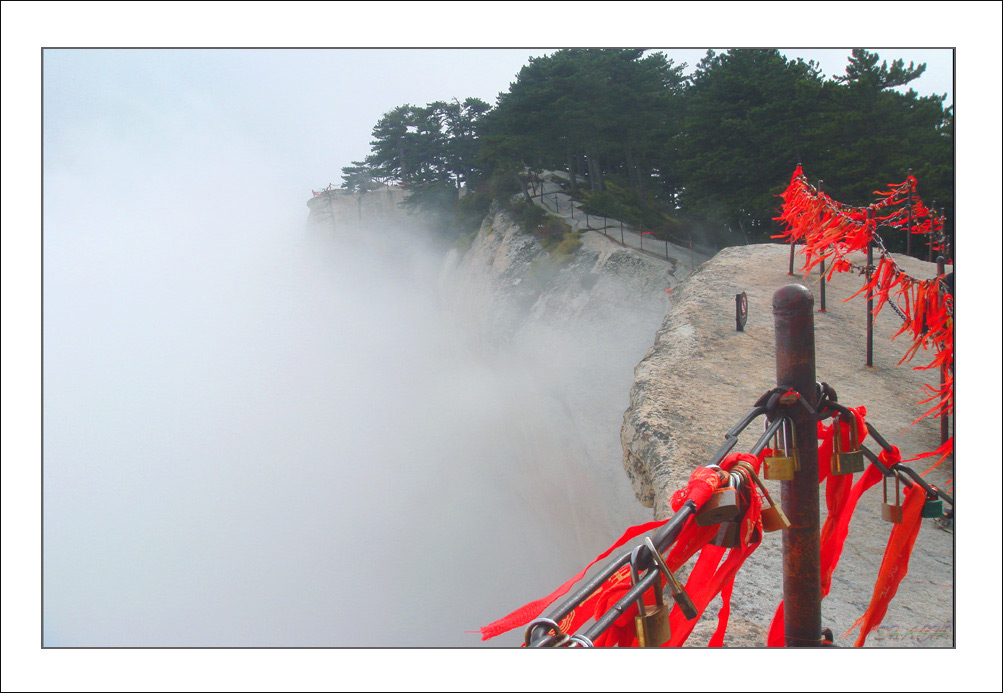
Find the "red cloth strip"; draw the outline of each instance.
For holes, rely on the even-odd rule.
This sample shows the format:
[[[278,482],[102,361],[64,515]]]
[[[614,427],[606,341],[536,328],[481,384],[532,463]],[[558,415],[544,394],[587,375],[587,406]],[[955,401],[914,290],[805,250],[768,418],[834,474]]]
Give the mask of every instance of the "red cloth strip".
[[[906,489],[903,507],[903,522],[893,526],[869,606],[865,612],[846,633],[859,626],[860,632],[854,646],[859,647],[864,645],[867,635],[880,625],[887,611],[889,603],[894,597],[901,582],[907,574],[909,561],[921,524],[921,516],[926,497],[925,490],[917,484]]]
[[[580,572],[548,596],[529,603],[512,612],[506,616],[490,624],[479,629],[483,640],[487,640],[513,629],[526,624],[541,614],[549,605],[568,592],[574,584],[582,578],[594,564],[606,558],[615,550],[633,539],[665,524],[669,520],[661,520],[630,527],[625,532],[616,542],[592,561]]]

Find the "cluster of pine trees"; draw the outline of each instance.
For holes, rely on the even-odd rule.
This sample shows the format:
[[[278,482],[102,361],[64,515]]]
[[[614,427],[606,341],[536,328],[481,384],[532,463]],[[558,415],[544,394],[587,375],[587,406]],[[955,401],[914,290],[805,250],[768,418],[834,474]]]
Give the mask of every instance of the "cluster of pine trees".
[[[953,107],[944,108],[944,97],[895,90],[920,76],[926,66],[883,61],[877,54],[854,48],[843,76],[823,80],[815,63],[788,59],[772,49],[735,49],[719,54],[709,51],[691,74],[662,53],[633,49],[567,49],[528,61],[494,107],[477,98],[394,108],[374,126],[371,155],[343,169],[345,188],[363,192],[385,182],[409,187],[413,202],[474,220],[489,198],[512,193],[511,181],[529,171],[562,170],[570,176],[570,192],[597,213],[608,213],[669,238],[689,232],[719,244],[761,242],[777,232],[778,197],[798,162],[809,175],[823,180],[826,193],[843,202],[859,206],[873,201],[872,191],[904,179],[910,167],[920,182],[919,194],[945,212],[949,234],[953,215]],[[901,252],[904,240],[888,238],[888,245]],[[460,201],[462,190],[473,199]]]

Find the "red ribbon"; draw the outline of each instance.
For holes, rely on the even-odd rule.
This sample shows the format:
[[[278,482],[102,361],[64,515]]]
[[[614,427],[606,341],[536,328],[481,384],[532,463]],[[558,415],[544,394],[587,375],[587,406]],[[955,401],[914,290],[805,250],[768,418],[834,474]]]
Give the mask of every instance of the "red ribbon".
[[[552,603],[558,598],[567,593],[574,584],[581,579],[594,564],[606,558],[615,550],[629,541],[664,524],[668,520],[661,520],[630,527],[625,532],[616,542],[592,561],[580,572],[546,597],[531,602],[490,624],[479,629],[483,640],[487,640],[520,626],[525,625],[538,616]]]
[[[932,217],[930,211],[915,194],[916,179],[910,175],[903,183],[889,185],[887,191],[874,191],[882,199],[866,208],[856,208],[843,205],[810,186],[799,165],[793,173],[789,186],[780,196],[783,200],[781,215],[775,218],[786,229],[775,238],[785,238],[791,243],[803,242],[806,277],[816,264],[830,259],[829,279],[836,273],[855,269],[846,257],[850,252],[863,251],[874,238],[877,222],[909,231],[937,234],[943,226],[943,217]],[[906,321],[895,337],[908,332],[912,341],[899,363],[907,363],[921,350],[933,349],[936,355],[928,365],[914,367],[920,369],[942,369],[945,373],[944,382],[938,387],[926,386],[931,397],[919,403],[933,402],[932,407],[917,419],[953,412],[954,397],[953,378],[954,349],[953,322],[953,299],[938,280],[918,280],[903,272],[890,255],[883,254],[869,281],[849,300],[862,293],[875,301],[873,313],[876,317],[885,305],[893,300],[906,316]],[[883,216],[867,219],[867,212],[906,203],[911,194],[911,211],[907,204]]]
[[[901,523],[893,526],[868,608],[847,632],[848,635],[854,628],[860,627],[860,632],[854,646],[862,647],[868,634],[879,626],[887,612],[889,603],[895,595],[899,585],[907,574],[909,561],[921,524],[922,509],[926,501],[926,491],[917,484],[906,489],[902,513],[904,518]]]

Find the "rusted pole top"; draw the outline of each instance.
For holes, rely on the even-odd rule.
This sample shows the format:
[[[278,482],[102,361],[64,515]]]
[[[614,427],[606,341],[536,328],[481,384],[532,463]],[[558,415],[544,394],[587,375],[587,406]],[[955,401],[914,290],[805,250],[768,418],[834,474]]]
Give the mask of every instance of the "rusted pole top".
[[[816,420],[805,407],[795,406],[788,410],[795,428],[795,445],[800,467],[793,480],[781,482],[782,508],[792,525],[783,535],[783,580],[785,645],[789,647],[821,646],[820,525]],[[808,289],[799,284],[790,284],[775,292],[773,299],[775,330],[777,385],[792,388],[813,405],[816,397],[813,299]]]

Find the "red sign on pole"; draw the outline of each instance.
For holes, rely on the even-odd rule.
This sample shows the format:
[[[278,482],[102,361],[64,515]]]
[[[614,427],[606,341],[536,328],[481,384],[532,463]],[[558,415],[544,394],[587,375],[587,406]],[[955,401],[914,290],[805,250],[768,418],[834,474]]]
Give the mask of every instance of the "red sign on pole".
[[[744,331],[744,328],[747,323],[748,311],[748,307],[747,296],[745,292],[736,295],[736,327],[737,331]]]

